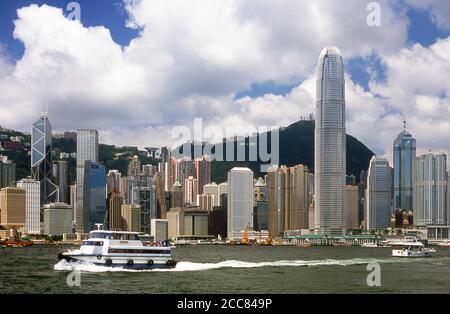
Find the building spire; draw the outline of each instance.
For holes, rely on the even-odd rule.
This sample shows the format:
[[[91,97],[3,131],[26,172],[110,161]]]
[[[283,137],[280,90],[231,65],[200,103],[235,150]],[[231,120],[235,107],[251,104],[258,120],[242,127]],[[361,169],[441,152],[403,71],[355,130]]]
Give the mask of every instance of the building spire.
[[[403,127],[405,133],[406,131],[406,127],[407,123],[406,119],[406,115],[404,112],[403,117],[404,117],[403,122]]]

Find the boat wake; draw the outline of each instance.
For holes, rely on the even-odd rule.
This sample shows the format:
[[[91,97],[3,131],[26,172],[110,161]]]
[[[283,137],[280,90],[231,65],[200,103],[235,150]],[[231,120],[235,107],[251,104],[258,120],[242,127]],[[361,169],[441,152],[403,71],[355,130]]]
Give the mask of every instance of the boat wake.
[[[178,272],[199,271],[212,270],[226,268],[250,268],[273,267],[306,267],[329,266],[345,266],[362,265],[372,263],[393,263],[406,262],[410,261],[409,259],[391,258],[384,259],[366,258],[355,258],[357,259],[337,260],[333,259],[315,260],[287,260],[271,262],[250,262],[234,260],[229,260],[216,263],[206,263],[182,262],[178,262],[175,268],[167,269],[135,270],[116,267],[108,267],[95,265],[87,262],[69,262],[62,260],[54,266],[54,269],[60,271],[73,271],[75,270],[87,272]]]

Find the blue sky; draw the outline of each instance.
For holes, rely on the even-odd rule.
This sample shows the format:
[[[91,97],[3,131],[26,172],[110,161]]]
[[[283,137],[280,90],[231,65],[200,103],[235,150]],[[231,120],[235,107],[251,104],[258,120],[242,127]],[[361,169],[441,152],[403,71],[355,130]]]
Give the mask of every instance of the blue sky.
[[[337,45],[343,53],[347,74],[347,130],[377,153],[390,154],[391,140],[401,129],[404,112],[409,119],[409,127],[426,149],[450,151],[450,141],[443,134],[450,134],[450,62],[449,58],[450,40],[450,2],[446,0],[381,0],[382,27],[369,27],[366,21],[368,0],[347,0],[344,6],[336,0],[297,1],[235,0],[210,1],[206,0],[134,0],[125,5],[124,0],[78,0],[81,7],[81,24],[64,18],[69,0],[1,0],[0,5],[0,125],[26,131],[42,109],[49,105],[51,119],[55,130],[95,127],[99,130],[103,141],[120,145],[136,145],[141,147],[166,144],[172,127],[176,125],[189,125],[195,117],[202,117],[206,123],[224,127],[230,125],[270,125],[287,126],[314,111],[315,85],[314,69],[321,50],[328,45]],[[132,28],[125,26],[128,20],[139,26]],[[429,132],[431,128],[442,131],[434,135]],[[16,29],[13,20],[19,20]]]

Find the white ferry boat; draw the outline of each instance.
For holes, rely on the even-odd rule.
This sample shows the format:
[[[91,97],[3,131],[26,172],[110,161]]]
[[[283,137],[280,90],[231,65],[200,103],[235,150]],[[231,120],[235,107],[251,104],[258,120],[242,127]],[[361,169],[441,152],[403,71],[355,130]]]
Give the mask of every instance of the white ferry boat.
[[[417,242],[399,241],[391,243],[392,249],[392,256],[397,257],[428,257],[432,255],[430,254],[435,252],[435,250],[431,250],[425,247],[423,243],[416,241]]]
[[[79,250],[71,250],[58,254],[59,260],[89,262],[97,265],[111,267],[118,267],[136,269],[174,268],[177,262],[173,258],[172,252],[170,247],[150,243],[141,241],[138,236],[143,233],[135,232],[129,232],[97,230],[90,232],[88,239],[83,241]]]

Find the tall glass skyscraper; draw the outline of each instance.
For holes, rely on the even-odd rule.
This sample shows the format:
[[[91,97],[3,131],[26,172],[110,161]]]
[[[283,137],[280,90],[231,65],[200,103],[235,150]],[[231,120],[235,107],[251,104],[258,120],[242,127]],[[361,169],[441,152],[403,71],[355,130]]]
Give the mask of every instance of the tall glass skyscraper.
[[[338,47],[327,47],[322,50],[319,60],[317,72],[316,99],[315,113],[316,117],[315,126],[315,230],[321,234],[332,235],[341,235],[345,233],[344,209],[346,172],[346,144],[345,111],[345,90],[344,67],[343,59]]]
[[[391,208],[391,178],[389,161],[383,158],[377,156],[373,156],[370,162],[367,179],[366,202],[366,208],[365,221],[366,229],[371,230],[379,230],[389,228],[392,209]]]
[[[444,225],[448,223],[447,216],[447,159],[447,154],[434,154],[430,152],[415,158],[415,168],[413,173],[414,191],[413,195],[414,221],[416,226],[437,225]]]
[[[86,162],[98,163],[98,132],[95,130],[77,130],[77,161],[76,165],[77,187],[76,215],[75,213],[76,221],[76,231],[82,233],[90,231],[89,214],[89,208],[85,208],[86,201],[85,203],[84,194],[85,168]],[[104,199],[105,195],[103,195]]]
[[[52,127],[49,121],[47,114],[43,113],[39,119],[32,125],[31,140],[31,168],[32,178],[40,182],[41,204],[42,205],[53,202],[58,201],[58,188],[52,181],[52,172],[53,168],[52,161]]]
[[[84,217],[88,218],[83,220],[85,223],[84,228],[85,232],[94,229],[96,223],[104,224],[106,217],[106,182],[105,167],[95,162],[87,161],[86,160],[85,165],[83,192],[83,203]]]
[[[412,205],[413,201],[413,175],[414,161],[416,157],[416,141],[410,133],[406,131],[406,121],[404,129],[398,136],[393,143],[393,154],[394,176],[394,211],[398,209],[405,211],[409,211],[413,209]]]

